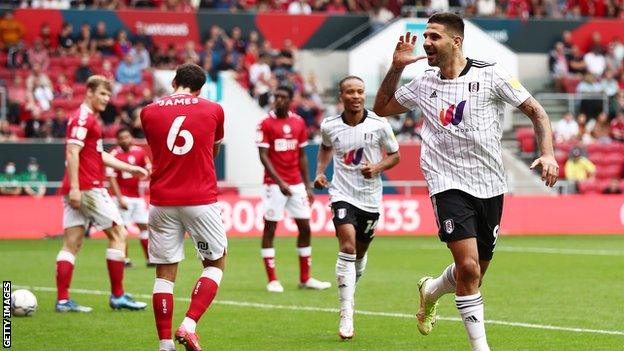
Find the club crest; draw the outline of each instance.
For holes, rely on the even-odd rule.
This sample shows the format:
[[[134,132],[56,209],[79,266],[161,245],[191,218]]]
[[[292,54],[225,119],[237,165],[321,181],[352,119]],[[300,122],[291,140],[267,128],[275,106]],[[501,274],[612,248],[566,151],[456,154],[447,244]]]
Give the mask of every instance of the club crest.
[[[448,219],[444,221],[444,228],[447,234],[451,234],[453,232],[454,228],[454,223],[453,219]]]
[[[345,208],[339,208],[337,211],[337,215],[339,219],[344,219],[346,216],[347,209]]]
[[[479,82],[470,82],[469,85],[469,92],[471,93],[475,93],[479,91]]]

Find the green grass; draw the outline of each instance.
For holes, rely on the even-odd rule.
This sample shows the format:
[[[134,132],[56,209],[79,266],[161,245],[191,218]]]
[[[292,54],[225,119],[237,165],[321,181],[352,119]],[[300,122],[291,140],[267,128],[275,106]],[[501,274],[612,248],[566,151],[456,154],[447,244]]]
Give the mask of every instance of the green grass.
[[[589,332],[576,332],[493,324],[486,325],[492,350],[621,350],[624,344],[624,279],[624,236],[503,237],[481,290],[486,303],[486,318],[490,320],[601,330],[619,331],[620,335],[607,335]],[[197,327],[205,349],[212,350],[469,350],[463,324],[456,321],[440,320],[430,337],[419,335],[413,318],[356,314],[356,338],[346,343],[337,338],[337,313],[330,312],[273,309],[218,304],[213,305]],[[38,311],[30,318],[13,318],[13,350],[157,350],[157,340],[151,308],[143,312],[111,311],[107,304],[107,297],[74,292],[72,297],[83,304],[94,307],[92,314],[58,314],[54,312],[55,291],[35,291],[39,301]],[[451,261],[447,249],[433,237],[378,237],[371,246],[367,271],[358,286],[356,296],[357,310],[415,314],[417,307],[416,283],[422,275],[437,275]],[[293,237],[276,239],[278,274],[286,290],[283,294],[270,294],[265,291],[265,276],[259,253],[259,239],[233,238],[230,242],[228,261],[218,300],[297,306],[336,308],[338,304],[336,288],[325,291],[301,291],[296,288],[298,269]],[[35,287],[54,287],[54,261],[61,244],[59,240],[0,241],[0,275],[14,284]],[[72,287],[107,292],[109,287],[104,258],[105,240],[86,241],[78,257]],[[126,270],[125,288],[130,293],[151,295],[155,270],[144,267],[138,242],[133,238],[129,253],[139,267]],[[335,238],[314,238],[313,276],[334,283],[334,268],[337,246]],[[181,265],[175,290],[176,298],[187,298],[200,270],[200,265],[187,241],[187,258]],[[546,253],[514,252],[505,249],[518,248],[545,248],[607,251],[603,252]],[[452,296],[444,296],[439,311],[443,317],[457,317]],[[175,304],[174,328],[182,321],[188,302],[177,300]]]

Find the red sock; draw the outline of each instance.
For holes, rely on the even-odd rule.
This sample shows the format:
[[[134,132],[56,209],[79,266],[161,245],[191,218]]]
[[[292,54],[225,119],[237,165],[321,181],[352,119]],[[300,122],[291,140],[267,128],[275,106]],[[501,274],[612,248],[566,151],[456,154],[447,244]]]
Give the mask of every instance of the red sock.
[[[311,259],[311,247],[307,246],[309,247],[304,247],[298,248],[299,259],[300,275],[300,283],[304,283],[308,281],[310,277]]]
[[[212,302],[217,292],[223,272],[219,269],[214,267],[207,267],[202,274],[202,275],[197,282],[191,295],[191,302],[188,310],[185,316],[197,322],[205,312]]]
[[[75,259],[74,255],[66,251],[60,251],[57,257],[56,268],[57,300],[69,300],[69,289],[73,274],[74,265]]]
[[[123,282],[124,271],[125,261],[124,263],[125,257],[124,252],[119,250],[113,249],[107,249],[106,255],[107,259],[107,264],[111,286],[111,292],[113,296],[118,297],[124,295]]]
[[[277,280],[276,272],[275,267],[275,248],[262,248],[261,251],[267,276],[269,282]]]
[[[146,259],[148,259],[148,239],[140,239],[140,242],[143,249],[144,254]]]
[[[173,294],[169,293],[154,293],[152,300],[157,331],[160,340],[165,340],[172,339],[172,323],[174,303]]]

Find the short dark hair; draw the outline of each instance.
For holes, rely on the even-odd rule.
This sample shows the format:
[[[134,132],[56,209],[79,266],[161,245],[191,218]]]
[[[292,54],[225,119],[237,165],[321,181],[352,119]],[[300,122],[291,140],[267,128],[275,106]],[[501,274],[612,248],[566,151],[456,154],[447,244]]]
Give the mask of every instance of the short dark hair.
[[[345,82],[349,80],[354,79],[361,81],[363,83],[364,83],[363,79],[357,76],[353,75],[349,75],[340,80],[338,84],[339,92],[342,92],[342,87]]]
[[[179,66],[176,71],[174,79],[176,86],[190,88],[193,92],[201,90],[206,81],[206,73],[202,68],[195,64],[191,63],[187,63]]]
[[[294,91],[293,90],[290,86],[285,85],[281,85],[276,88],[276,91],[283,91],[288,93],[289,99],[292,99],[294,95]]]
[[[126,127],[121,127],[123,128],[118,129],[115,134],[118,139],[119,137],[122,133],[127,132],[131,134],[132,134],[130,129]]]
[[[464,24],[463,20],[460,16],[453,13],[436,13],[429,18],[428,23],[435,23],[443,25],[446,29],[454,32],[459,35],[463,38],[464,36]]]

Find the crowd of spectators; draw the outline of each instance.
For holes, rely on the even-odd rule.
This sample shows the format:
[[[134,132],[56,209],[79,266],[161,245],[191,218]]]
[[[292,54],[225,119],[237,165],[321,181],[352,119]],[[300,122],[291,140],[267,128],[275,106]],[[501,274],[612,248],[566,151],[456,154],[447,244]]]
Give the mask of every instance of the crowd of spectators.
[[[45,174],[40,170],[38,162],[36,158],[31,157],[26,167],[22,172],[18,172],[15,162],[11,161],[6,162],[3,170],[0,174],[0,196],[13,196],[26,195],[40,198],[45,195],[47,178]]]

